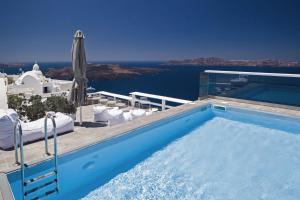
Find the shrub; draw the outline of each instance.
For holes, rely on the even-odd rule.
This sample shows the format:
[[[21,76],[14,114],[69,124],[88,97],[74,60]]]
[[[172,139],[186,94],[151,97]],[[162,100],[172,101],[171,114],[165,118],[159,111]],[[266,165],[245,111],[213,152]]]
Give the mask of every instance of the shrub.
[[[26,101],[23,95],[9,95],[8,98],[8,108],[14,109],[18,114],[19,116],[24,117],[25,113],[25,101]]]
[[[38,95],[33,95],[35,96],[31,96],[28,102],[28,104],[25,108],[27,118],[31,121],[39,119],[44,117],[45,115],[45,110],[46,112],[45,106],[42,102],[42,97]]]
[[[61,112],[63,113],[72,114],[76,112],[76,107],[72,104],[69,103],[65,97],[57,96],[53,96],[46,99],[46,101],[42,102],[42,97],[38,95],[31,96],[29,100],[27,101],[24,96],[20,95],[12,95],[8,96],[8,107],[13,109],[17,112],[21,119],[31,121],[39,119],[44,117],[47,111]]]
[[[47,98],[47,100],[45,102],[46,110],[49,111],[60,112],[70,114],[72,114],[76,112],[76,107],[72,104],[69,103],[65,97],[59,96],[54,96]]]

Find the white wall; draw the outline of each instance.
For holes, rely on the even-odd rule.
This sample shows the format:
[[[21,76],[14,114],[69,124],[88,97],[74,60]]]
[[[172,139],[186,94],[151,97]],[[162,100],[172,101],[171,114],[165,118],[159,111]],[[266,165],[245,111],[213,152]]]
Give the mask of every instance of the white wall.
[[[0,78],[0,109],[6,109],[8,108],[7,101],[7,93],[6,95],[7,89],[7,82],[6,78]]]

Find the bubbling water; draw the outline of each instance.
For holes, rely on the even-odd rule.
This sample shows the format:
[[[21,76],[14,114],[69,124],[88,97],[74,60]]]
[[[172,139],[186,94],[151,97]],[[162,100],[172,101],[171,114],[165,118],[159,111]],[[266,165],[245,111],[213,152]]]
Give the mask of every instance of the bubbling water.
[[[126,172],[119,174],[104,185],[92,191],[81,200],[120,199],[183,199],[190,200],[194,199],[213,200],[247,200],[260,199],[269,200],[280,199],[284,200],[291,199],[299,199],[300,195],[300,135],[240,122],[219,117],[215,117],[183,137],[175,141]]]

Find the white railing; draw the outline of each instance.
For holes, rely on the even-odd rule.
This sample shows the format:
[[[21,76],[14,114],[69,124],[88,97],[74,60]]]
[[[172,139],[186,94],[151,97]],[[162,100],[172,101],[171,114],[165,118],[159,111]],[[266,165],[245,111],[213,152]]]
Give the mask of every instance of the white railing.
[[[138,96],[142,97],[146,97],[148,98],[161,100],[161,104],[157,104],[160,105],[162,110],[164,110],[169,107],[171,106],[165,104],[168,102],[170,102],[182,104],[188,104],[192,103],[192,101],[186,100],[175,98],[164,96],[157,95],[145,93],[139,92],[133,92],[129,93],[132,95],[132,103],[134,106],[135,101],[141,101],[137,99]]]
[[[96,96],[100,95],[112,97],[115,99],[121,99],[131,101],[132,98],[130,96],[122,95],[114,93],[104,91],[100,91],[98,92],[88,93],[88,96]]]
[[[98,92],[88,93],[88,96],[95,96],[100,95],[112,97],[115,99],[119,99],[126,100],[132,103],[131,104],[131,105],[135,105],[136,102],[140,103],[144,104],[143,103],[159,107],[161,107],[162,110],[165,110],[166,108],[170,108],[174,107],[170,105],[166,105],[166,102],[172,102],[181,104],[192,103],[192,101],[185,100],[181,99],[163,96],[145,93],[138,92],[134,92],[130,93],[131,96],[122,95],[114,93],[104,91],[100,91]],[[161,103],[152,102],[147,100],[147,101],[140,99],[137,98],[139,97],[146,97],[148,98],[161,100]]]

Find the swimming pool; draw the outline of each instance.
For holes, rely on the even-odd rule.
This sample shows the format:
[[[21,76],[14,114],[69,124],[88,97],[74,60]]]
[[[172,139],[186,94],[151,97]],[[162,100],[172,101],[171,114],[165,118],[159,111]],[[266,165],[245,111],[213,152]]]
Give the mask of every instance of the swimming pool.
[[[82,199],[86,200],[105,199],[255,199],[299,199],[300,193],[300,119],[280,116],[235,108],[227,107],[225,111],[220,107],[206,105],[173,117],[162,120],[132,131],[129,133],[59,157],[59,194],[48,195],[46,199]],[[7,175],[16,199],[21,199],[21,189],[20,172],[16,171]],[[26,172],[28,178],[49,170],[49,162],[45,162],[38,165],[28,168]],[[45,191],[41,190],[31,196],[40,194]],[[54,186],[48,185],[48,189]]]

